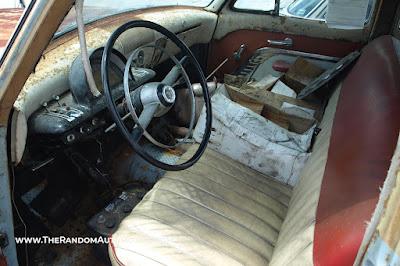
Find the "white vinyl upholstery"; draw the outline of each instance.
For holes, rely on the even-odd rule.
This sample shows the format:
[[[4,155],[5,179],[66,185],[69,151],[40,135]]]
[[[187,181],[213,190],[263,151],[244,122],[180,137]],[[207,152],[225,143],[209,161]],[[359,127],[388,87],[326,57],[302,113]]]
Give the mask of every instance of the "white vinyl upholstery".
[[[313,246],[315,222],[316,215],[322,182],[328,155],[328,151],[333,121],[340,92],[340,88],[338,88],[333,95],[326,109],[325,114],[320,126],[321,130],[315,142],[313,151],[301,174],[299,182],[294,189],[290,203],[288,212],[280,232],[277,244],[275,248],[271,265],[313,265]]]
[[[166,174],[145,197],[134,210],[131,215],[124,220],[116,233],[112,236],[112,240],[117,258],[125,265],[147,265],[137,263],[139,257],[151,258],[148,265],[158,264],[169,265],[242,265],[251,262],[255,265],[265,265],[270,261],[287,208],[291,195],[291,188],[278,183],[270,178],[239,164],[234,161],[211,150],[207,150],[200,162],[188,170]]]
[[[199,162],[185,171],[167,173],[144,198],[120,225],[109,246],[110,257],[113,265],[269,265],[311,265],[314,228],[316,211],[323,172],[325,167],[330,134],[339,93],[337,89],[329,104],[321,126],[322,130],[314,146],[314,151],[303,172],[299,183],[292,192],[291,188],[209,149],[205,153]],[[196,147],[192,147],[183,157],[189,156]]]

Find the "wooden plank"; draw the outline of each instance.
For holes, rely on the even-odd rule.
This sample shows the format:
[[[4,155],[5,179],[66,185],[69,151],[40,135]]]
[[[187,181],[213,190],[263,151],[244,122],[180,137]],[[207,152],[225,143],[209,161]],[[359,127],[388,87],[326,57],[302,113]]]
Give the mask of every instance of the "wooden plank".
[[[297,117],[293,115],[287,114],[284,112],[280,110],[270,106],[264,104],[264,108],[261,114],[263,116],[269,120],[289,130],[289,131],[301,134],[305,133],[315,122],[315,120],[313,120]]]
[[[298,100],[288,97],[276,94],[268,91],[264,91],[262,97],[257,97],[257,95],[252,94],[230,85],[225,85],[226,88],[232,100],[250,109],[254,108],[256,113],[258,113],[258,109],[261,105],[262,110],[259,114],[278,125],[291,131],[301,134],[308,130],[315,122],[315,120],[306,119],[287,114],[280,110],[283,102],[287,102],[295,104]],[[305,108],[315,107],[314,105],[301,101]]]
[[[260,115],[264,107],[264,104],[244,94],[243,94],[236,90],[232,87],[228,85],[225,85],[226,88],[232,100],[238,103],[243,106],[248,108],[254,112]]]
[[[314,110],[318,110],[321,106],[318,104],[306,102],[306,101],[293,98],[278,94],[272,92],[267,90],[258,90],[250,85],[244,84],[242,88],[238,88],[232,87],[236,90],[250,96],[257,100],[269,105],[274,106],[277,108],[280,108],[284,102],[285,102],[302,107]]]

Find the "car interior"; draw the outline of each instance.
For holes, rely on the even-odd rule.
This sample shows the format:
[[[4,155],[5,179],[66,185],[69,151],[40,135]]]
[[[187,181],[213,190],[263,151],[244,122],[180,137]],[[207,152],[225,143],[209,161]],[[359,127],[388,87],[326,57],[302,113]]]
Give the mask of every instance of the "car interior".
[[[399,4],[391,1],[365,1],[361,27],[341,27],[335,21],[330,1],[299,1],[272,1],[271,10],[265,10],[252,2],[241,0],[224,1],[214,0],[199,4],[165,5],[121,11],[118,7],[99,7],[83,4],[85,22],[83,37],[75,20],[83,10],[74,4],[40,58],[14,103],[10,118],[8,135],[15,236],[105,237],[109,241],[98,245],[69,243],[61,245],[50,244],[16,245],[19,265],[142,265],[352,265],[355,261],[369,221],[375,209],[397,143],[400,126],[400,57]]]

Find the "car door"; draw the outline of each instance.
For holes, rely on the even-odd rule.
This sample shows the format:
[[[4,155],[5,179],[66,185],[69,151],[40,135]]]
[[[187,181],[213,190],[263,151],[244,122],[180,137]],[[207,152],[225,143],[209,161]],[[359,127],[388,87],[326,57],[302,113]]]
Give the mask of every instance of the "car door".
[[[364,27],[355,29],[337,28],[327,24],[325,20],[328,6],[328,0],[258,0],[254,1],[246,0],[233,0],[227,2],[221,9],[215,33],[212,40],[208,67],[209,72],[213,70],[226,58],[230,58],[243,44],[245,48],[237,60],[231,60],[218,71],[219,77],[224,73],[230,73],[245,62],[256,50],[262,47],[269,47],[292,50],[335,57],[343,57],[356,49],[360,49],[369,38],[373,23],[373,18],[376,11],[375,1],[371,0]]]

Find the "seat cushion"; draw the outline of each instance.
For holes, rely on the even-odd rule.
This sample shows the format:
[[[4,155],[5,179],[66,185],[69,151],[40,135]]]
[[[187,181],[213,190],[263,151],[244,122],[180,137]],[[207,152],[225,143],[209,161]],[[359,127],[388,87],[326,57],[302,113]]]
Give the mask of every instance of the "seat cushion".
[[[208,149],[197,164],[185,171],[167,173],[144,198],[124,221],[120,225],[118,229],[111,239],[109,247],[110,257],[114,265],[241,265],[245,264],[260,265],[265,265],[269,263],[285,216],[292,193],[291,188],[213,151]],[[194,146],[184,155],[184,159],[194,152],[198,147]]]

